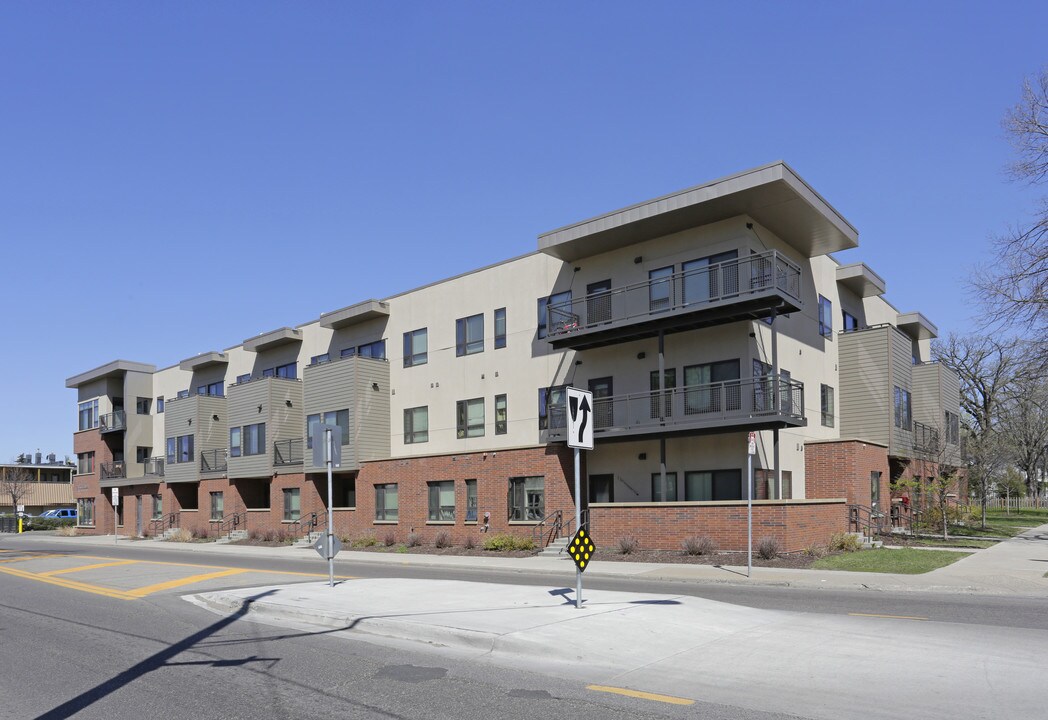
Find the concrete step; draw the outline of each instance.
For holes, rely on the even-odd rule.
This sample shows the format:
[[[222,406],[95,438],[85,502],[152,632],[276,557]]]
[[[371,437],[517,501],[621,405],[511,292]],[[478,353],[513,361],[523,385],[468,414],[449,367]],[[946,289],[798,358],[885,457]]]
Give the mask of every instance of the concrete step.
[[[234,530],[229,533],[229,540],[244,540],[248,538],[248,532],[245,530]]]
[[[567,558],[567,554],[563,552],[571,539],[567,537],[563,537],[551,541],[547,547],[543,549],[540,555],[545,556],[558,556]]]

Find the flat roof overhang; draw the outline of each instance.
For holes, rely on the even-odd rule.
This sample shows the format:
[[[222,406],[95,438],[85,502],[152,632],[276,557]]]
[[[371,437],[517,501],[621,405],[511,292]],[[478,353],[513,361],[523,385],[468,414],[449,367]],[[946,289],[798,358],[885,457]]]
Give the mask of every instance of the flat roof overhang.
[[[116,360],[86,372],[66,379],[65,388],[76,388],[82,385],[104,378],[120,376],[129,371],[147,373],[156,373],[156,366],[124,360]]]
[[[246,339],[243,343],[243,350],[250,352],[263,352],[284,345],[302,341],[302,334],[300,330],[287,327],[283,327],[273,331],[261,334],[253,338]]]
[[[920,312],[898,313],[896,324],[899,330],[900,330],[916,340],[928,340],[938,338],[938,328]]]
[[[194,357],[183,360],[179,364],[180,369],[192,372],[202,370],[212,366],[228,364],[228,357],[226,353],[215,351],[202,353]]]
[[[862,298],[883,295],[886,291],[886,284],[884,279],[862,262],[838,267],[836,271],[836,281]]]
[[[388,303],[371,299],[366,301],[327,313],[322,314],[319,319],[321,327],[329,329],[339,329],[374,319],[388,317],[390,313]]]
[[[787,165],[780,161],[687,189],[548,232],[539,236],[538,250],[568,262],[614,250],[650,239],[742,215],[750,216],[808,258],[857,247],[859,232]]]

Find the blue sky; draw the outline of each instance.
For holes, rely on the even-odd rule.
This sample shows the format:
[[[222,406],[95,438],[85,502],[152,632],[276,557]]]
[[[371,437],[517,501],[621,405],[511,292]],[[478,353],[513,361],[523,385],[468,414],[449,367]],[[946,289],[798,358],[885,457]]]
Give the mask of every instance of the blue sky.
[[[966,330],[974,307],[963,284],[972,267],[989,260],[988,239],[1031,214],[1035,191],[1007,181],[1003,169],[1012,157],[999,121],[1019,96],[1021,81],[1044,65],[1048,3],[610,2],[245,2],[55,3],[10,1],[0,4],[0,285],[7,347],[0,360],[4,388],[0,427],[0,459],[28,450],[71,454],[76,398],[63,379],[118,357],[162,366],[368,298],[381,297],[534,250],[539,232],[777,159],[786,160],[860,231],[860,248],[838,256],[844,262],[865,261],[887,280],[889,299],[903,311],[920,309],[945,332]]]

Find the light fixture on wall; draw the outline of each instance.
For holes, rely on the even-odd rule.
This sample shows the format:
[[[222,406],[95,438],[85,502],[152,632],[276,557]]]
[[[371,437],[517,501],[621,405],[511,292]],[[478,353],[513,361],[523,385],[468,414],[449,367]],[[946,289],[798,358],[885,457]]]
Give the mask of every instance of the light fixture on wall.
[[[634,258],[634,262],[635,264],[639,264],[643,261],[642,256],[637,256]]]
[[[643,452],[638,454],[638,460],[646,460],[647,455],[645,455],[647,454]]]
[[[285,402],[287,407],[289,407],[289,408],[293,406],[292,401],[289,399],[288,398]]]
[[[372,386],[373,391],[378,391],[379,389],[379,384],[376,382],[374,382],[373,381]]]
[[[217,414],[213,414],[212,419],[212,420],[216,422],[219,421],[219,418]]]
[[[646,357],[646,353],[643,351],[637,353],[637,359],[643,359]]]
[[[189,418],[187,421],[188,426],[189,425],[192,425],[192,418]]]
[[[263,408],[263,407],[260,403],[257,407],[258,414],[259,413],[261,413]]]

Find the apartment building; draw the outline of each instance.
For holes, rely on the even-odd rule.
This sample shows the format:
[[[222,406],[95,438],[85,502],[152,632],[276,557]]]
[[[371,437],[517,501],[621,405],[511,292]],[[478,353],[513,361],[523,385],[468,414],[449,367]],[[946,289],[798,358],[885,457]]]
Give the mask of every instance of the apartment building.
[[[847,527],[850,506],[887,508],[889,478],[931,472],[930,463],[951,462],[958,442],[953,423],[959,414],[956,377],[927,359],[936,328],[919,313],[900,313],[884,298],[885,282],[864,264],[842,266],[830,254],[858,246],[858,231],[781,161],[542,234],[536,252],[397,295],[355,303],[292,328],[275,329],[163,369],[120,359],[66,380],[78,393],[76,494],[85,531],[153,534],[177,526],[203,533],[284,528],[296,534],[322,518],[330,501],[338,533],[432,537],[444,530],[456,541],[486,530],[530,534],[553,513],[574,514],[572,455],[565,445],[564,387],[575,386],[593,391],[596,447],[584,457],[582,503],[594,535],[608,543],[631,533],[646,547],[676,547],[688,535],[711,535],[725,550],[744,546],[748,433],[757,433],[754,467],[755,533],[776,537],[786,550],[804,549]],[[318,422],[338,424],[344,444],[330,499],[323,469],[312,465],[313,426]]]
[[[20,454],[13,463],[0,463],[0,491],[5,490],[9,481],[19,485],[19,500],[17,504],[22,506],[22,511],[30,515],[38,515],[50,509],[73,507],[75,503],[72,487],[72,479],[75,468],[63,460],[58,460],[55,454],[49,454],[46,458],[38,451],[35,456],[31,453]],[[9,492],[0,492],[0,511],[17,510],[17,508],[4,507],[13,500]]]

